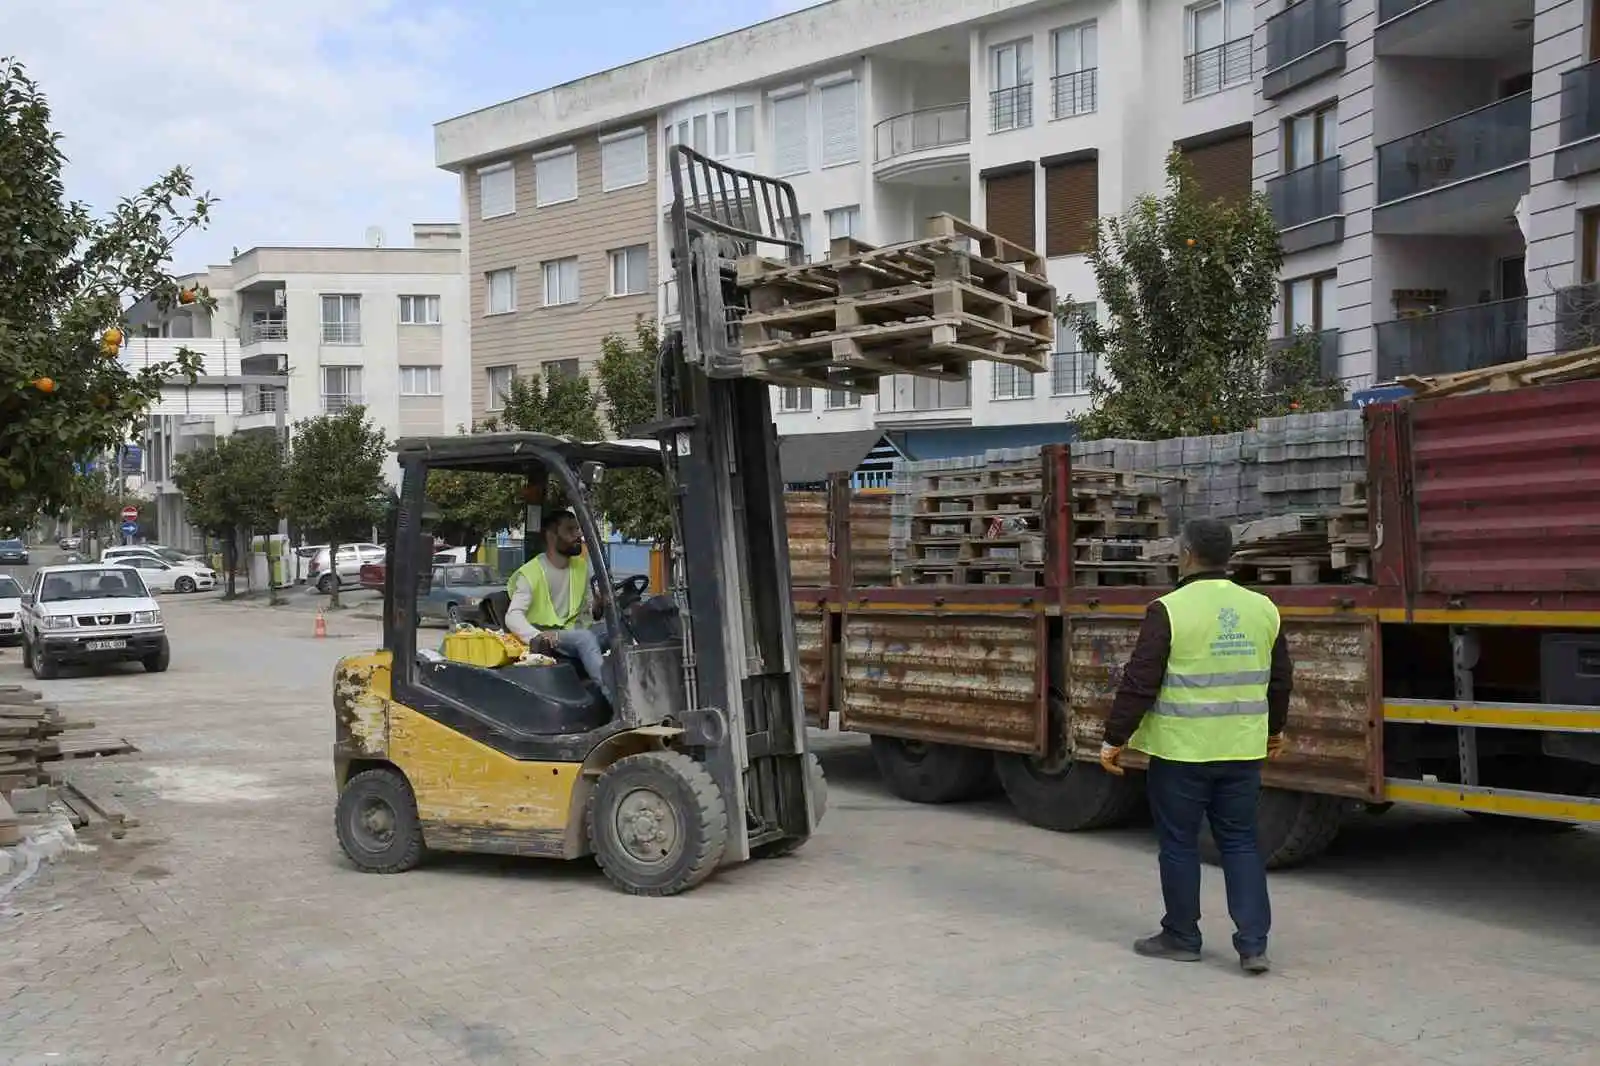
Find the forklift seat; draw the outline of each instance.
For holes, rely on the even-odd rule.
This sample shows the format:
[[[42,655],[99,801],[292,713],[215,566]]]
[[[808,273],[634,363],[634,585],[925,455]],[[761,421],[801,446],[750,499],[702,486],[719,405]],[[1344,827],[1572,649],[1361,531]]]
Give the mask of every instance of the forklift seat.
[[[583,679],[573,665],[564,661],[551,665],[513,665],[492,669],[447,660],[421,664],[427,686],[464,704],[507,729],[537,735],[557,735],[585,733],[610,723],[613,713],[596,683]]]

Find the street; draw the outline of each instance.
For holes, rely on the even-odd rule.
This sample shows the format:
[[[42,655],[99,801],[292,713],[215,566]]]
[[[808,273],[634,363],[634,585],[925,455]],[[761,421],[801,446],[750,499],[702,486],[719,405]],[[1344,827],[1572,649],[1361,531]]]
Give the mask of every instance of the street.
[[[318,1063],[937,1064],[1409,1064],[1578,1066],[1600,1046],[1600,836],[1583,830],[1551,836],[1488,829],[1464,818],[1405,812],[1363,819],[1313,868],[1274,875],[1274,974],[1250,980],[1237,971],[1218,871],[1207,871],[1207,959],[1189,966],[1138,959],[1128,946],[1159,919],[1156,862],[1148,830],[1061,836],[1023,825],[1002,801],[939,809],[894,800],[877,781],[863,737],[816,735],[831,784],[831,808],[815,839],[793,857],[728,869],[684,897],[642,900],[614,892],[592,864],[440,856],[405,876],[356,874],[334,844],[329,677],[337,657],[377,643],[377,623],[333,612],[327,640],[313,640],[309,613],[165,596],[173,653],[170,673],[149,676],[135,667],[35,684],[12,649],[0,653],[0,682],[38,686],[66,712],[133,741],[142,751],[75,770],[74,777],[142,820],[125,838],[57,861],[0,904],[0,1065]]]

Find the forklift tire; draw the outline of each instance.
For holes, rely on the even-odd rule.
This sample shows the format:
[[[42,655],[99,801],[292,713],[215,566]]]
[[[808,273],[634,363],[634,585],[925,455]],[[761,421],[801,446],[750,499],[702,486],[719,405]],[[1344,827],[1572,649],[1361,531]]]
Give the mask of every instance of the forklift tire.
[[[811,777],[812,802],[815,815],[814,831],[821,823],[827,809],[828,789],[824,772],[818,757],[813,753],[808,753],[807,759]],[[758,846],[752,850],[752,858],[761,859],[775,858],[790,854],[797,850],[810,839],[809,835],[801,838],[790,837]]]
[[[1060,766],[1045,765],[1035,756],[998,752],[994,757],[995,767],[1007,797],[1020,815],[1033,825],[1059,832],[1072,832],[1113,827],[1130,821],[1143,806],[1142,776],[1115,777],[1095,764],[1068,759]]]
[[[871,741],[872,753],[881,777],[895,795],[911,802],[930,804],[954,803],[976,798],[992,783],[993,765],[989,752],[959,746],[909,741],[887,736],[873,735]]]
[[[713,873],[724,856],[728,831],[726,805],[716,783],[702,764],[677,751],[650,751],[622,758],[604,771],[590,794],[586,816],[589,845],[606,876],[623,891],[640,896],[670,896],[694,887]]]
[[[403,775],[391,769],[372,769],[354,775],[340,792],[336,807],[336,832],[341,849],[360,870],[367,873],[392,874],[410,870],[420,862],[424,851],[424,841],[413,791]]]
[[[1284,869],[1303,864],[1322,854],[1336,838],[1351,806],[1350,801],[1343,798],[1298,791],[1263,788],[1258,802],[1257,827],[1258,849],[1267,869]],[[1203,824],[1198,847],[1202,858],[1207,864],[1220,865],[1220,855],[1208,823]]]

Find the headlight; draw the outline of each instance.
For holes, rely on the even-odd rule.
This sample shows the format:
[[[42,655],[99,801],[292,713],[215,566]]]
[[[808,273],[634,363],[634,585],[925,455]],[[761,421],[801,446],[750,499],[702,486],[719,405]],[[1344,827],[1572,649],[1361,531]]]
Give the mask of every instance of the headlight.
[[[73,628],[75,625],[75,619],[71,616],[63,615],[59,616],[55,615],[47,615],[44,620],[46,629],[62,629]]]
[[[159,624],[162,620],[161,612],[158,610],[142,611],[133,613],[133,622],[136,624]]]

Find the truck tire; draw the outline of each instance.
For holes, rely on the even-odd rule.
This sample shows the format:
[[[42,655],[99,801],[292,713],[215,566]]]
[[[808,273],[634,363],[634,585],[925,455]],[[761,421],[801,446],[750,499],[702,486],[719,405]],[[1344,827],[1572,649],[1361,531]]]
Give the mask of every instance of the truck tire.
[[[1258,849],[1268,869],[1285,869],[1310,861],[1326,850],[1337,836],[1349,808],[1349,801],[1341,798],[1305,792],[1264,788],[1258,801],[1257,834]],[[1207,822],[1202,827],[1199,844],[1202,858],[1212,865],[1220,865],[1220,854]]]
[[[807,760],[811,778],[812,799],[815,815],[813,830],[820,825],[826,811],[828,796],[826,777],[818,757],[813,753],[808,753]],[[802,846],[810,839],[809,835],[805,837],[791,837],[761,845],[752,850],[752,857],[759,859],[775,858],[791,854]]]
[[[1068,759],[1057,765],[1049,764],[1035,756],[1004,753],[995,755],[994,760],[999,779],[1007,797],[1020,815],[1031,824],[1055,831],[1068,832],[1112,827],[1127,822],[1141,809],[1144,797],[1142,776],[1113,776],[1094,764]]]
[[[650,751],[622,758],[604,770],[589,797],[586,819],[590,847],[607,878],[624,891],[639,896],[670,896],[694,887],[711,875],[724,858],[728,829],[726,806],[718,786],[703,765],[679,751]]]
[[[886,736],[872,735],[871,740],[872,753],[881,777],[895,795],[911,802],[931,804],[954,803],[974,798],[992,783],[992,759],[988,752],[959,746],[908,741]]]

